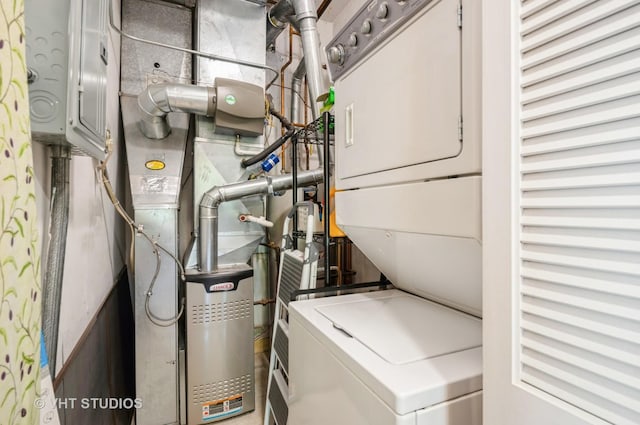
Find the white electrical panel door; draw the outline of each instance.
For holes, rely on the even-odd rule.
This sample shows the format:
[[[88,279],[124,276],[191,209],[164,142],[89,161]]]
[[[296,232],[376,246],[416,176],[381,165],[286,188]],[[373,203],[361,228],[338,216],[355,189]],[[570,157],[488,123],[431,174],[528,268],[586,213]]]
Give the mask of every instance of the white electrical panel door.
[[[336,150],[338,179],[345,179],[407,167],[458,156],[463,148],[459,128],[461,117],[461,31],[458,25],[458,0],[442,0],[427,7],[362,62],[336,81]]]
[[[107,37],[106,26],[107,19],[106,12],[106,1],[83,1],[82,16],[82,34],[80,50],[80,65],[78,93],[79,97],[79,119],[83,126],[100,138],[104,137],[106,122],[106,89],[107,79],[106,70],[108,62]]]

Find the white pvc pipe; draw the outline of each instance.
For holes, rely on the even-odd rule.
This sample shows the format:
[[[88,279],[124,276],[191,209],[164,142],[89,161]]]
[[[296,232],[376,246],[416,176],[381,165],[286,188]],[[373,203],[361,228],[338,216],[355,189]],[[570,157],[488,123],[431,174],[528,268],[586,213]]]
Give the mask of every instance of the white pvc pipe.
[[[263,216],[257,217],[253,215],[247,214],[241,214],[238,219],[242,222],[253,222],[258,224],[264,227],[271,228],[274,224]]]

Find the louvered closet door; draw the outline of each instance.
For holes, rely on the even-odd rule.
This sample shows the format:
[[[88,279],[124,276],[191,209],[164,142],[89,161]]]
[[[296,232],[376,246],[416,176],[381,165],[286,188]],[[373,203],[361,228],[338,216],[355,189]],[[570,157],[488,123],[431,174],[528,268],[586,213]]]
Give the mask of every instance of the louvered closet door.
[[[558,408],[585,423],[640,425],[640,1],[608,0],[522,1],[515,13],[513,77],[512,162],[513,213],[512,242],[512,385],[527,392],[519,408],[527,412],[541,400],[548,402],[548,412]],[[556,422],[552,414],[543,413],[541,417]]]

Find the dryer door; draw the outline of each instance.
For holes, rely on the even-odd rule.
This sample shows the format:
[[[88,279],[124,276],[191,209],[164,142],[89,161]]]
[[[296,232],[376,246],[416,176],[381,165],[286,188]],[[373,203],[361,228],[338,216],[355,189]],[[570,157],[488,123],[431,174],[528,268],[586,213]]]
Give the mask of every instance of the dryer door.
[[[462,148],[459,126],[461,114],[461,31],[457,24],[458,0],[443,0],[428,6],[375,50],[360,64],[355,66],[336,82],[336,150],[338,179],[346,179],[459,156]]]

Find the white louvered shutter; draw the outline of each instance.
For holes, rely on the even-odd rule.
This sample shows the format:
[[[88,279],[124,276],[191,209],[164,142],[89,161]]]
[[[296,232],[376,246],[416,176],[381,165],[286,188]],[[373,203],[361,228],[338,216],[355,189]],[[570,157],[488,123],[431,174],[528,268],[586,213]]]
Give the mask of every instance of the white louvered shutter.
[[[606,0],[530,0],[521,3],[519,29],[519,136],[518,228],[517,232],[519,277],[516,290],[516,384],[530,387],[531,392],[554,397],[606,423],[632,425],[640,424],[640,1]]]

